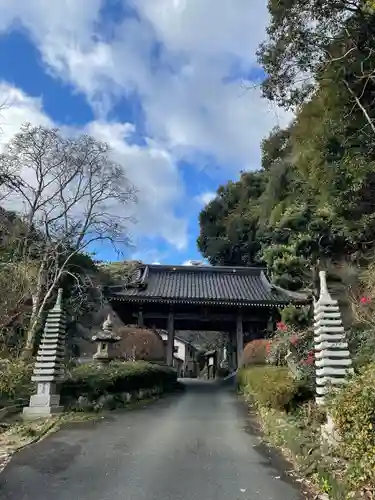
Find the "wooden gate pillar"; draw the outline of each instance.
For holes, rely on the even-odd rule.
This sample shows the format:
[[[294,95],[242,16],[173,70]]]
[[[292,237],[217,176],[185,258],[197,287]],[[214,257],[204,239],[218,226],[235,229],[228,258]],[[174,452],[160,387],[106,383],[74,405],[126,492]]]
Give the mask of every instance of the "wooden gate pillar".
[[[237,315],[236,330],[236,335],[237,357],[237,369],[241,368],[244,347],[243,328],[243,322],[242,313],[240,310]]]
[[[173,366],[174,352],[174,342],[175,332],[174,317],[174,313],[172,309],[169,313],[168,318],[168,324],[167,331],[168,329],[167,350],[167,365],[169,366]]]
[[[144,327],[144,322],[143,309],[140,305],[138,312],[138,318],[137,322],[139,327]]]

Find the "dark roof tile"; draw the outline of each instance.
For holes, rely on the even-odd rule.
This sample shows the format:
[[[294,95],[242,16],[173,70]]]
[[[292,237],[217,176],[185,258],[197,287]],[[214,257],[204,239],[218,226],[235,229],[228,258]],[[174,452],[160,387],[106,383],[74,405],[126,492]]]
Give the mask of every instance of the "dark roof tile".
[[[138,279],[132,279],[129,286],[121,289],[117,287],[108,290],[110,300],[167,302],[212,303],[234,305],[246,304],[261,305],[283,305],[293,302],[307,302],[308,298],[301,294],[292,293],[278,287],[273,287],[265,275],[265,270],[260,268],[192,266],[172,266],[151,265],[143,267],[141,275],[137,275]]]

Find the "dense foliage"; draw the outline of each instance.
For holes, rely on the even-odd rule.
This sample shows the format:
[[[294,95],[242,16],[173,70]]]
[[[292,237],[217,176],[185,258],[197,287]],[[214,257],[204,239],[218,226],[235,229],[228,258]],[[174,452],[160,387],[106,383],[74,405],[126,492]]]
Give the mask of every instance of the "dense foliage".
[[[342,455],[348,462],[347,476],[354,488],[360,488],[375,484],[375,364],[370,364],[364,371],[353,378],[346,387],[333,402],[331,411],[338,431],[341,437],[339,445]]]
[[[20,401],[24,402],[31,395],[34,384],[31,383],[31,376],[33,368],[32,364],[20,360],[14,361],[4,359],[0,361],[0,407],[12,405]]]
[[[342,439],[321,479],[323,489],[334,498],[356,498],[357,492],[364,498],[375,498],[374,457],[374,435],[375,284],[375,3],[371,0],[267,0],[270,19],[266,37],[258,51],[258,59],[267,74],[262,86],[263,96],[294,112],[294,117],[285,129],[275,128],[261,145],[261,166],[257,170],[242,173],[239,180],[220,187],[215,198],[200,213],[199,249],[212,264],[265,265],[274,282],[286,288],[319,293],[318,270],[327,269],[330,292],[339,300],[356,374],[339,396],[333,399],[332,416]],[[295,444],[305,435],[311,441],[311,417],[318,410],[314,402],[314,349],[311,312],[289,308],[282,313],[278,329],[271,342],[265,366],[245,369],[239,378],[242,386],[260,406],[268,409],[261,414],[283,428],[294,428],[291,441]],[[299,402],[289,415],[282,411],[275,417],[270,408],[286,409],[285,404],[295,385],[299,386]],[[315,440],[320,441],[320,416],[314,423]],[[319,475],[319,464],[324,462],[320,451],[312,469]],[[268,393],[269,385],[281,398],[276,404]],[[294,445],[281,438],[282,446],[292,449]],[[312,454],[314,446],[308,445],[305,455]],[[311,400],[307,406],[304,402],[305,397]]]
[[[220,187],[216,196],[201,212],[198,246],[203,255],[213,264],[244,265],[265,264],[276,283],[292,290],[317,288],[316,271],[318,266],[348,262],[361,265],[374,249],[375,211],[375,123],[375,89],[374,14],[359,1],[316,1],[306,2],[299,0],[276,1],[269,0],[271,19],[267,40],[260,49],[259,56],[268,76],[264,84],[265,95],[284,104],[297,103],[296,116],[286,129],[275,128],[262,144],[262,164],[260,170],[242,173],[239,180]],[[302,72],[310,75],[303,85],[295,81]]]

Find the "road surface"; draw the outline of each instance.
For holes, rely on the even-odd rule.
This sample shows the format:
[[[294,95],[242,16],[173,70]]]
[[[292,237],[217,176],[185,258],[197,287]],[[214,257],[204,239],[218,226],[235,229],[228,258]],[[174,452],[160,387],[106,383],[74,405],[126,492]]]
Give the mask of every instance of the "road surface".
[[[234,391],[211,382],[194,381],[187,381],[187,391],[181,395],[171,396],[138,410],[116,412],[101,421],[78,424],[60,431],[41,442],[19,452],[0,476],[0,500],[258,500],[301,500],[299,488],[284,477],[280,461],[270,454],[260,450],[257,438],[246,431],[246,412],[235,396]]]

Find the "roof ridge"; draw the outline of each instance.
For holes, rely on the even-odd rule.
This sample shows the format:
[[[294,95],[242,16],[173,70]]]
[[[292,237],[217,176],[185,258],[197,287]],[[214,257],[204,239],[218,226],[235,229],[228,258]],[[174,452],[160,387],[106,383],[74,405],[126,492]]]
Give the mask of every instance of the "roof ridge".
[[[175,271],[187,273],[197,272],[200,273],[227,273],[229,274],[237,272],[241,274],[260,274],[263,270],[263,273],[266,269],[265,267],[249,266],[248,267],[244,266],[195,266],[173,265],[154,265],[150,264],[152,265],[147,265],[150,271],[169,271],[173,272]]]

